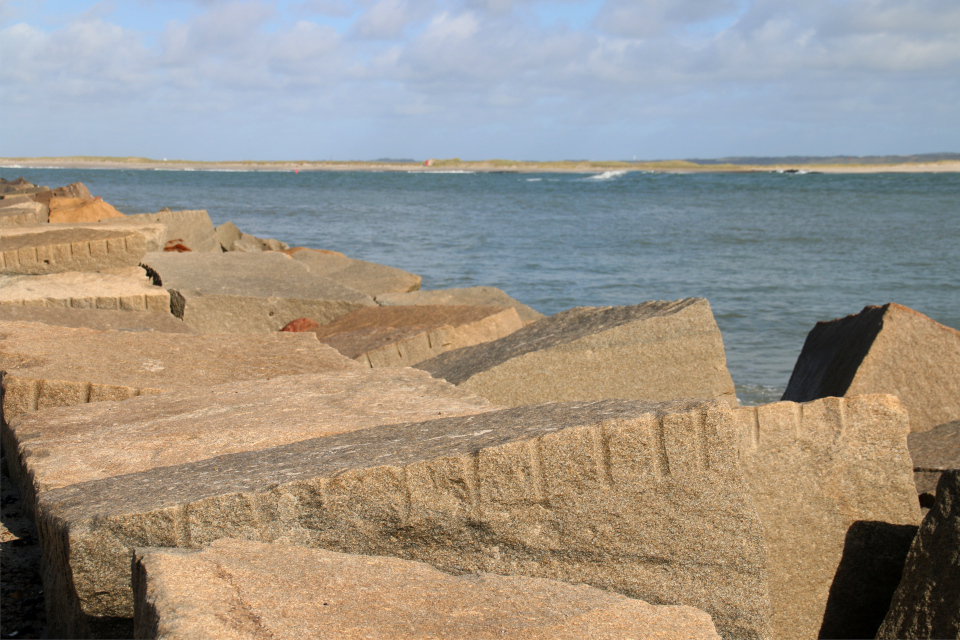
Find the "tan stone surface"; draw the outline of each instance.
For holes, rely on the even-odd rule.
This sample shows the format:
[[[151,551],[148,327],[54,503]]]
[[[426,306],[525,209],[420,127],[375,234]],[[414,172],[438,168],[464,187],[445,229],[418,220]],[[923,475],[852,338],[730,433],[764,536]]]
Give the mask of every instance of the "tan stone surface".
[[[91,199],[64,197],[52,197],[48,202],[50,223],[68,223],[95,222],[103,219],[120,217],[124,215],[109,204],[97,198]]]
[[[445,289],[441,290],[419,290],[406,293],[382,293],[374,297],[378,305],[385,306],[410,305],[464,305],[497,306],[511,307],[515,308],[524,324],[529,324],[545,317],[543,314],[516,300],[501,290],[494,287],[482,286],[477,287]]]
[[[65,198],[90,199],[94,197],[84,183],[76,182],[65,186],[46,190],[37,194],[34,199],[47,205],[52,197]]]
[[[890,303],[882,306],[867,306],[858,314],[826,322],[818,322],[807,338],[783,397],[784,400],[803,402],[822,397],[885,393],[898,396],[910,415],[911,430],[921,432],[950,421],[960,419],[960,331],[942,325],[922,314],[901,305]]]
[[[268,448],[370,427],[467,415],[498,409],[494,404],[412,369],[372,370],[358,367],[331,373],[273,377],[192,389],[184,388],[155,396],[124,400],[122,409],[114,402],[97,402],[80,411],[74,406],[24,414],[9,421],[7,438],[15,455],[9,464],[19,465],[10,474],[18,480],[25,503],[32,506],[36,492],[168,466],[181,465],[225,455]]]
[[[134,600],[130,585],[130,553],[135,546],[196,547],[220,538],[239,538],[417,560],[446,571],[523,575],[586,584],[650,602],[693,606],[709,613],[723,638],[768,638],[768,605],[762,530],[738,465],[730,414],[719,402],[653,403],[607,401],[543,405],[357,431],[51,489],[37,495],[37,513],[44,561],[44,584],[54,635],[131,633]],[[116,411],[125,412],[129,404],[120,401]]]
[[[721,398],[734,407],[737,403],[733,382],[727,370],[722,339],[707,301],[700,297],[671,302],[655,301],[633,306],[597,308],[577,308],[540,320],[502,339],[441,354],[416,366],[500,404],[510,406],[541,402],[617,398],[660,401],[684,398]]]
[[[837,573],[846,548],[857,542],[847,539],[855,523],[863,521],[901,525],[917,525],[921,517],[912,478],[912,466],[907,446],[909,425],[906,412],[894,396],[876,395],[850,398],[828,398],[804,404],[785,402],[736,409],[742,464],[766,537],[772,611],[772,636],[781,640],[818,638],[821,628],[855,630],[855,635],[828,635],[824,637],[872,637],[899,576],[895,574],[878,574],[867,566],[854,566],[841,576]],[[843,592],[854,591],[862,595],[858,607],[832,607],[825,622],[829,599],[843,598]],[[873,628],[865,632],[856,625],[871,623],[857,618],[873,604],[880,606],[880,616],[872,621]],[[876,548],[877,556],[888,551]]]
[[[321,341],[332,346],[345,355],[371,367],[395,367],[410,366],[444,352],[502,338],[523,327],[515,308],[497,307],[437,305],[423,306],[373,307],[356,310],[313,330]]]
[[[209,252],[218,253],[222,252],[215,229],[207,211],[203,210],[186,210],[176,211],[164,210],[157,213],[134,214],[126,217],[129,221],[143,223],[161,223],[165,225],[167,233],[160,246],[165,246],[168,241],[179,240],[193,252]]]
[[[388,293],[404,293],[418,290],[422,281],[420,276],[395,268],[370,262],[350,258],[338,253],[303,248],[290,253],[293,259],[304,265],[313,273],[328,278],[373,297]]]
[[[129,230],[79,228],[71,229],[51,229],[48,225],[31,227],[20,227],[13,233],[0,234],[0,274],[37,275],[70,271],[97,271],[137,265],[145,253],[146,248],[143,236],[135,231]]]
[[[170,296],[163,288],[155,286],[140,267],[128,267],[104,273],[68,272],[35,276],[0,276],[0,305],[59,307],[137,311],[145,311],[155,313],[170,313]]]
[[[143,236],[147,252],[162,251],[164,246],[167,230],[164,224],[156,222],[144,221],[131,216],[125,216],[121,218],[109,218],[97,222],[77,223],[66,223],[51,225],[50,229],[102,229],[125,230],[135,230]],[[0,234],[4,233],[0,229]]]
[[[57,307],[25,305],[0,305],[0,322],[38,322],[54,326],[103,330],[140,331],[155,331],[169,333],[198,333],[194,329],[179,319],[167,313],[128,311],[101,309],[88,309],[68,307]]]
[[[18,322],[0,324],[0,364],[3,374],[3,415],[7,422],[28,411],[107,400],[119,400],[160,391],[295,374],[350,370],[360,366],[319,342],[312,334],[226,335],[192,335],[151,332],[101,331],[51,326],[39,323]]]
[[[203,333],[250,332],[277,332],[294,319],[308,317],[324,324],[358,308],[376,306],[371,297],[309,272],[306,268],[279,252],[243,253],[239,252],[215,253],[147,253],[142,263],[159,278],[161,285],[170,292],[172,313]]]
[[[37,202],[31,202],[18,205],[0,207],[0,228],[30,226],[44,224],[48,224],[49,209],[44,205]]]
[[[228,251],[232,249],[234,243],[242,237],[242,233],[231,220],[216,227],[215,228],[215,233],[223,251]]]
[[[936,427],[924,432],[911,433],[908,439],[908,444],[913,462],[915,483],[919,494],[927,501],[933,498],[942,471],[960,468],[960,419]]]
[[[136,638],[211,638],[234,640],[269,637],[280,639],[360,639],[407,640],[430,638],[553,640],[623,640],[630,637],[650,640],[719,639],[708,614],[690,607],[658,606],[584,585],[573,585],[546,579],[486,574],[452,576],[422,563],[393,558],[354,555],[282,545],[220,539],[199,551],[150,548],[137,550],[134,561],[135,619]]]
[[[876,637],[882,639],[917,638],[960,638],[960,469],[943,472],[937,487],[935,504],[925,518],[908,554],[902,578],[890,605],[889,611]]]

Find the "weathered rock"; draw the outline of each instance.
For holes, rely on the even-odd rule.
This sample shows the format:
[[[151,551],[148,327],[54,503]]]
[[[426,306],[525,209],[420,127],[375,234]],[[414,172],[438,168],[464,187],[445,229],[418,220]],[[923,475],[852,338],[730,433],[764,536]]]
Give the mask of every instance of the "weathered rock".
[[[335,348],[341,353],[370,367],[397,367],[410,366],[450,350],[487,342],[507,336],[523,326],[514,308],[500,307],[460,306],[438,305],[430,306],[374,307],[355,310],[313,331],[321,341]]]
[[[94,222],[105,219],[125,216],[109,204],[98,198],[89,199],[60,197],[54,197],[49,200],[49,223],[71,223]]]
[[[169,240],[179,240],[193,252],[209,252],[218,253],[222,252],[213,223],[205,210],[188,210],[176,211],[164,210],[157,213],[137,214],[126,216],[130,222],[144,222],[161,223],[166,226],[167,232],[160,246],[164,247]]]
[[[0,208],[6,208],[18,206],[28,205],[32,203],[37,203],[31,195],[21,194],[17,194],[15,195],[7,195],[0,197]]]
[[[51,326],[38,323],[17,322],[0,325],[0,370],[3,374],[3,417],[8,423],[17,416],[30,411],[107,400],[117,400],[168,390],[303,373],[345,371],[360,367],[308,334],[230,335],[191,335],[147,332],[99,331]]]
[[[906,412],[893,396],[874,395],[849,398],[828,398],[805,404],[782,402],[736,409],[740,437],[741,463],[764,528],[770,584],[773,638],[784,639],[873,637],[897,583],[902,563],[920,515],[912,480],[912,467],[906,444],[909,426]],[[877,564],[876,558],[899,555],[900,563]]]
[[[44,562],[45,589],[53,636],[86,633],[129,634],[133,608],[130,580],[130,549],[144,546],[195,547],[223,537],[275,541],[351,553],[404,557],[448,571],[523,575],[591,585],[650,602],[689,605],[708,612],[724,638],[767,638],[767,592],[761,525],[751,505],[738,463],[728,411],[719,402],[649,403],[608,401],[543,405],[357,431],[61,487],[38,493],[36,505]],[[77,416],[96,407],[91,405],[64,414]],[[116,403],[118,421],[130,403]],[[284,416],[273,416],[281,430]]]
[[[140,311],[166,314],[170,312],[170,296],[163,288],[154,286],[142,268],[128,267],[100,273],[68,272],[36,276],[0,276],[0,306],[11,305]]]
[[[21,204],[0,208],[0,228],[9,227],[16,227],[42,225],[49,222],[49,210],[46,205],[35,202]]]
[[[203,333],[246,332],[276,332],[295,318],[308,317],[325,324],[357,308],[376,305],[368,296],[308,272],[304,267],[282,254],[275,252],[251,254],[233,252],[212,254],[191,252],[179,254],[169,253],[147,253],[142,262],[170,293],[172,313]]]
[[[944,326],[913,310],[890,302],[882,306],[867,306],[858,314],[826,322],[819,322],[808,335],[782,399],[803,402],[827,396],[850,396],[874,393],[886,393],[898,396],[910,415],[911,430],[921,432],[950,421],[960,419],[960,331]]]
[[[46,306],[0,305],[0,322],[38,322],[54,326],[103,330],[138,331],[155,331],[167,333],[198,333],[192,327],[168,313],[145,312]]]
[[[77,182],[66,186],[46,190],[38,193],[35,197],[36,201],[48,204],[52,198],[74,198],[88,200],[93,198],[92,194],[83,183]]]
[[[690,607],[657,606],[584,585],[573,585],[546,579],[488,574],[449,575],[425,564],[402,559],[356,555],[284,545],[225,539],[216,541],[201,550],[139,548],[134,555],[135,635],[139,638],[215,638],[237,640],[264,637],[290,639],[390,638],[400,640],[431,638],[560,640],[636,638],[670,640],[681,638],[719,638],[708,614]]]
[[[60,228],[83,228],[98,229],[135,230],[144,237],[147,252],[163,251],[167,231],[166,224],[148,221],[132,216],[125,216],[121,218],[111,218],[92,223],[60,224],[55,227]]]
[[[136,266],[146,252],[144,236],[133,230],[77,228],[71,229],[52,229],[46,225],[33,227],[19,227],[0,234],[0,274],[37,275],[70,271],[96,271]]]
[[[524,324],[529,324],[545,317],[544,315],[511,297],[501,290],[493,287],[478,286],[467,288],[456,288],[440,290],[420,290],[407,293],[383,293],[375,296],[376,302],[383,306],[412,305],[470,305],[515,307]]]
[[[943,472],[936,490],[936,502],[924,520],[908,554],[902,578],[892,600],[888,613],[876,636],[880,639],[915,638],[960,638],[960,469]]]
[[[299,318],[290,322],[280,330],[284,332],[302,332],[311,331],[321,326],[315,321],[308,318]]]
[[[264,252],[266,248],[260,239],[250,234],[242,233],[240,238],[234,242],[230,249],[232,251],[251,253]]]
[[[928,508],[932,505],[940,475],[947,470],[960,469],[960,419],[939,426],[925,432],[913,433],[907,439],[913,463],[915,483],[921,504]]]
[[[349,258],[340,253],[299,248],[289,252],[294,259],[308,268],[311,272],[331,279],[339,283],[360,291],[372,297],[393,292],[404,293],[418,290],[421,282],[420,276],[395,268],[374,263]]]
[[[223,251],[228,251],[232,249],[234,243],[242,238],[242,233],[231,220],[216,227],[215,232],[219,243]]]
[[[721,398],[734,407],[737,403],[733,382],[727,370],[722,339],[707,301],[699,297],[672,302],[656,301],[633,306],[597,308],[576,308],[541,320],[498,340],[441,354],[416,366],[502,405],[513,406],[538,402],[619,398],[659,401],[684,398]]]

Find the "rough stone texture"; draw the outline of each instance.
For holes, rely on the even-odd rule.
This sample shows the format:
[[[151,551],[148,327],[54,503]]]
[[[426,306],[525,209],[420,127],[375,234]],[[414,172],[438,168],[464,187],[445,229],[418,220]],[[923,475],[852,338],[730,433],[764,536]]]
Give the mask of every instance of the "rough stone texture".
[[[249,254],[234,252],[213,254],[192,252],[188,253],[147,253],[142,263],[159,278],[160,284],[171,293],[171,311],[199,331],[207,333],[240,332],[277,332],[293,319],[308,317],[322,323],[327,323],[355,309],[376,305],[369,296],[309,273],[306,268],[279,252]]]
[[[776,638],[873,638],[897,583],[906,549],[921,515],[912,480],[912,466],[907,447],[909,427],[906,411],[893,396],[874,395],[849,398],[828,398],[805,404],[782,402],[736,409],[742,466],[765,531],[772,611],[772,635]],[[900,566],[875,566],[874,557],[900,553]],[[859,594],[857,606],[848,606],[850,593]],[[867,553],[869,557],[850,555],[854,547]],[[852,635],[832,635],[840,629]],[[866,546],[861,539],[871,536]]]
[[[476,287],[444,289],[445,290],[420,290],[407,293],[385,293],[375,296],[377,304],[384,306],[411,305],[470,305],[515,307],[524,324],[529,324],[545,317],[544,315],[511,297],[501,290],[493,287],[483,286]]]
[[[71,223],[94,222],[105,219],[123,217],[123,214],[107,203],[98,198],[89,199],[66,197],[54,197],[49,200],[49,223]]]
[[[145,253],[146,248],[143,236],[132,230],[76,228],[72,229],[52,229],[47,225],[41,227],[20,227],[13,233],[0,234],[0,274],[37,275],[70,271],[97,271],[137,265]]]
[[[960,331],[944,326],[913,310],[890,302],[882,306],[867,306],[860,313],[827,322],[818,322],[807,338],[782,400],[802,402],[829,396],[851,396],[872,393],[885,393],[897,396],[909,412],[913,432],[922,432],[949,421],[960,419]]]
[[[82,308],[87,309],[104,309],[147,312],[168,314],[170,310],[170,296],[163,288],[155,286],[141,267],[129,267],[102,273],[69,272],[36,276],[0,276],[0,306],[9,305]]]
[[[913,462],[915,483],[923,505],[931,506],[939,479],[942,472],[953,469],[960,469],[960,419],[936,427],[928,431],[911,434],[907,440]]]
[[[219,243],[223,251],[227,251],[231,250],[235,242],[242,238],[242,233],[231,220],[216,227],[215,232]]]
[[[371,367],[397,367],[410,366],[448,351],[502,338],[518,330],[523,326],[515,309],[502,307],[460,306],[437,305],[424,306],[373,307],[356,310],[314,330],[320,341],[332,346],[345,355]]]
[[[0,324],[0,368],[3,391],[3,416],[6,422],[28,411],[108,400],[117,400],[174,389],[208,386],[222,383],[304,373],[344,371],[355,369],[360,366],[319,342],[312,334],[226,335],[194,335],[151,332],[102,331],[59,327],[37,323],[17,322]]]
[[[419,371],[404,369],[374,371],[357,367],[332,373],[283,376],[164,393],[116,402],[98,402],[79,408],[74,406],[23,414],[9,422],[5,445],[12,477],[17,480],[24,501],[31,510],[37,493],[61,487],[262,449],[371,427],[469,415],[501,408]]]
[[[160,313],[62,307],[0,305],[0,322],[38,322],[55,326],[101,330],[142,331],[155,331],[167,333],[183,333],[196,334],[197,331],[181,320],[167,313]]]
[[[179,240],[193,252],[206,252],[221,253],[222,251],[214,226],[206,210],[188,210],[176,211],[164,210],[157,213],[135,214],[127,217],[130,221],[160,223],[166,225],[167,233],[160,246],[165,246],[169,240]]]
[[[403,293],[418,290],[422,280],[420,276],[395,268],[374,263],[350,258],[338,253],[301,248],[290,253],[293,258],[308,268],[312,273],[329,278],[339,283],[362,292],[372,297],[394,292]]]
[[[721,398],[733,406],[737,405],[733,382],[727,370],[722,339],[707,301],[699,297],[671,302],[655,301],[633,306],[597,308],[577,308],[543,319],[499,340],[444,353],[415,366],[500,404],[514,406],[539,402],[620,398],[658,401],[685,398]]]
[[[936,502],[925,518],[909,552],[901,581],[894,596],[888,613],[876,637],[882,639],[913,638],[960,638],[960,469],[943,472],[936,490]]]
[[[53,489],[37,495],[37,514],[43,549],[45,587],[53,634],[130,634],[133,605],[130,584],[130,551],[139,546],[196,547],[219,538],[240,538],[418,560],[447,571],[524,575],[591,585],[659,604],[683,604],[707,611],[724,638],[767,638],[768,601],[761,525],[747,495],[732,435],[729,412],[719,402],[652,403],[608,401],[543,405],[357,431]]]
[[[167,230],[166,225],[156,222],[145,221],[134,216],[125,216],[121,218],[112,218],[93,223],[61,224],[55,228],[74,228],[134,230],[141,234],[144,238],[147,252],[163,251]]]
[[[5,208],[13,206],[18,206],[36,202],[32,195],[22,194],[9,194],[7,195],[0,196],[0,208]]]
[[[49,222],[49,209],[43,204],[36,202],[31,202],[19,205],[0,207],[0,228],[12,227],[31,226],[46,224]]]
[[[39,192],[34,196],[37,201],[48,205],[51,198],[56,197],[67,198],[92,199],[93,197],[88,188],[83,183],[77,182],[69,185]]]
[[[488,574],[449,575],[425,564],[402,559],[354,555],[300,547],[224,539],[199,550],[139,548],[134,555],[135,635],[139,638],[215,638],[235,640],[270,637],[297,640],[305,638],[332,640],[370,638],[405,640],[432,638],[555,640],[621,640],[628,638],[662,640],[719,638],[708,614],[690,607],[657,606],[584,585],[573,585],[546,579]]]

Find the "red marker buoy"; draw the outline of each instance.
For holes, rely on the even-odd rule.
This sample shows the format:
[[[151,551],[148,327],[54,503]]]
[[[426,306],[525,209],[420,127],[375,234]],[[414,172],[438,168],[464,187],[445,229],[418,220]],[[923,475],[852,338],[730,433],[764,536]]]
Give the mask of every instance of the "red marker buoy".
[[[295,168],[295,174],[298,174],[299,171],[298,168]]]

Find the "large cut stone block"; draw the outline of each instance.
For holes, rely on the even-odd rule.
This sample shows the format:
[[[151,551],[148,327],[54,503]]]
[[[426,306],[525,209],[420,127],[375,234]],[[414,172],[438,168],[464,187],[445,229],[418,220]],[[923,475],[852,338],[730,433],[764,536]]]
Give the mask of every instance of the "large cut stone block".
[[[573,585],[546,579],[488,574],[449,575],[425,564],[395,558],[363,556],[284,545],[224,539],[199,550],[139,548],[134,558],[135,634],[138,638],[193,638],[214,637],[223,640],[244,640],[265,637],[294,640],[304,639],[387,638],[398,640],[420,640],[427,638],[561,640],[621,640],[640,637],[647,640],[720,639],[707,613],[689,607],[658,606],[584,585]]]
[[[940,475],[947,470],[960,469],[960,419],[936,427],[924,432],[912,433],[907,439],[913,464],[915,482],[921,501],[927,508],[931,506]]]
[[[0,274],[37,275],[70,271],[97,271],[137,265],[147,250],[141,233],[131,230],[79,228],[69,229],[51,229],[48,224],[41,227],[21,227],[0,233]]]
[[[28,411],[107,400],[117,400],[174,389],[213,385],[221,383],[303,373],[343,371],[359,368],[358,364],[342,356],[330,347],[320,344],[312,334],[226,335],[191,335],[150,332],[102,331],[51,326],[38,323],[17,322],[0,324],[0,368],[3,391],[3,418],[7,422]]]
[[[197,333],[195,329],[168,313],[158,313],[101,309],[87,309],[68,307],[55,307],[26,305],[0,305],[0,322],[37,322],[55,326],[101,330],[140,331],[155,331],[169,333]]]
[[[140,311],[170,314],[170,296],[163,288],[155,286],[140,267],[128,267],[100,273],[78,272],[68,272],[34,276],[0,276],[0,305],[55,307]]]
[[[164,210],[157,213],[134,214],[125,217],[131,222],[141,222],[161,223],[165,225],[167,232],[164,243],[175,240],[183,244],[193,252],[209,252],[218,253],[222,252],[215,229],[207,211],[203,210],[188,210],[176,211]]]
[[[419,290],[406,293],[381,293],[375,297],[378,304],[384,306],[413,305],[467,305],[512,307],[516,309],[524,324],[529,324],[545,317],[543,314],[518,301],[499,289],[487,286],[445,289],[441,290]]]
[[[332,346],[345,355],[371,367],[387,367],[410,366],[448,351],[502,338],[520,329],[523,325],[514,308],[498,307],[436,305],[429,306],[370,307],[353,311],[313,331],[321,341]]]
[[[48,223],[49,210],[45,205],[40,203],[31,201],[32,202],[8,206],[0,204],[0,228],[13,227],[34,226]]]
[[[899,397],[909,413],[912,431],[922,432],[949,421],[960,419],[960,331],[944,326],[913,310],[890,302],[882,306],[867,306],[858,314],[826,322],[819,322],[808,335],[782,399],[801,402],[829,396],[850,396],[874,393],[886,393]]]
[[[94,222],[105,219],[123,217],[124,215],[109,204],[98,198],[54,197],[47,202],[49,209],[49,223],[77,223]]]
[[[400,557],[425,562],[444,571],[513,574],[587,584],[650,602],[689,605],[708,612],[724,638],[767,638],[768,604],[762,530],[739,468],[729,412],[717,401],[656,404],[623,401],[543,405],[362,430],[65,486],[38,493],[36,505],[44,562],[44,582],[53,634],[108,633],[129,634],[133,603],[130,581],[130,550],[141,546],[196,547],[224,537],[310,546],[348,553]],[[284,415],[273,417],[282,430]]]
[[[907,445],[909,426],[906,412],[893,396],[875,395],[850,398],[828,398],[805,404],[782,402],[735,410],[740,437],[741,462],[764,528],[770,584],[773,638],[785,639],[873,637],[899,576],[898,567],[884,573],[871,557],[856,557],[850,554],[866,537],[874,547],[864,549],[875,556],[896,553],[904,535],[908,544],[920,517]],[[841,629],[854,635],[832,635]],[[856,604],[848,598],[857,593]]]
[[[297,261],[305,266],[313,273],[327,278],[373,297],[388,293],[404,293],[418,290],[421,282],[420,276],[395,268],[370,262],[350,258],[340,253],[330,251],[316,250],[299,247],[286,252]]]
[[[909,551],[901,580],[891,602],[889,610],[876,637],[882,639],[917,638],[960,638],[960,469],[943,472],[936,490],[936,502],[925,518]]]
[[[279,252],[252,253],[147,253],[142,262],[159,280],[161,285],[170,292],[172,313],[198,330],[206,333],[278,331],[295,318],[308,317],[322,323],[327,323],[353,310],[375,304],[369,296],[310,273],[305,267]]]
[[[126,217],[105,219],[97,222],[77,223],[70,224],[66,223],[51,225],[49,229],[95,229],[99,230],[106,229],[126,231],[133,230],[139,233],[143,236],[147,252],[163,251],[167,230],[165,224],[135,219],[131,219],[131,215]]]
[[[721,398],[733,406],[737,404],[733,382],[727,369],[722,339],[707,301],[698,297],[671,302],[655,301],[633,306],[597,308],[577,308],[543,319],[499,340],[448,352],[415,366],[500,404],[510,406],[549,401],[590,400],[605,398],[640,399],[658,401],[685,398]]]

